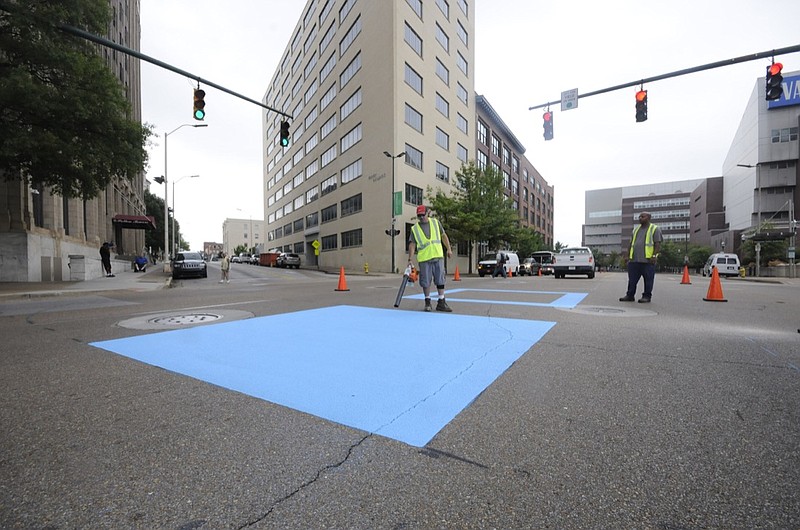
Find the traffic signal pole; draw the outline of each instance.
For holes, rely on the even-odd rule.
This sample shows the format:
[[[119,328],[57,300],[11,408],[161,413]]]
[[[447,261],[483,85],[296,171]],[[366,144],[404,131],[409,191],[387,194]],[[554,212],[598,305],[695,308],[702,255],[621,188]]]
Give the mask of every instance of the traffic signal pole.
[[[183,70],[134,50],[126,47],[104,38],[65,24],[56,24],[57,28],[67,33],[116,50],[120,52],[150,63],[196,81],[212,87],[276,113],[293,120],[293,116],[284,112],[271,107],[265,104],[247,97],[213,82],[191,73]]]
[[[584,98],[643,84],[703,71],[750,61],[762,59],[790,53],[800,52],[800,44],[796,45],[752,54],[715,62],[664,74],[625,83],[583,94],[579,94],[577,98]],[[529,107],[528,111],[543,108],[561,103],[561,99]]]

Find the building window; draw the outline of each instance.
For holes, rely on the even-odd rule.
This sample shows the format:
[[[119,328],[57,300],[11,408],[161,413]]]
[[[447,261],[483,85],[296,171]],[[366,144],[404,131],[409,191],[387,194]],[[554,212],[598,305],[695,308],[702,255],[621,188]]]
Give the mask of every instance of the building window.
[[[479,121],[477,123],[477,127],[478,139],[481,144],[488,146],[488,128],[483,122]]]
[[[457,86],[456,91],[457,97],[465,106],[469,106],[468,103],[468,94],[466,89],[459,83],[457,83]]]
[[[772,143],[782,143],[786,142],[795,141],[798,139],[798,127],[791,127],[793,128],[773,129],[772,128],[771,133]]]
[[[519,160],[516,156],[512,156],[512,170],[515,174],[519,174]]]
[[[306,192],[306,202],[307,204],[312,202],[318,199],[319,197],[319,191],[318,187],[315,186],[315,187],[311,189]]]
[[[437,145],[442,148],[449,151],[449,135],[442,130],[436,126],[436,133],[435,140]]]
[[[463,163],[467,164],[468,158],[468,150],[464,146],[459,143],[458,145],[457,143],[457,152],[456,150],[457,159]]]
[[[436,97],[435,105],[437,110],[445,117],[449,118],[449,102],[445,99],[437,92]]]
[[[340,108],[340,115],[341,113],[340,121],[344,121],[353,111],[361,105],[362,101],[362,91],[360,86],[347,101],[344,102]]]
[[[337,116],[335,113],[331,118],[322,125],[320,134],[322,139],[328,136],[335,128],[337,124]]]
[[[503,146],[503,164],[508,166],[511,162],[511,154],[509,149],[505,146]]]
[[[468,122],[466,118],[459,113],[457,113],[457,128],[462,132],[466,134],[468,134]]]
[[[321,238],[322,248],[323,251],[330,250],[335,250],[337,247],[337,236],[335,233],[334,235],[324,236]]]
[[[462,72],[465,76],[469,76],[468,64],[465,58],[461,54],[460,52],[457,52],[456,63],[458,67]]]
[[[468,34],[466,30],[463,26],[460,21],[457,21],[457,25],[456,29],[458,37],[462,41],[465,46],[468,46]]]
[[[449,86],[449,71],[437,57],[436,62],[436,74],[445,84],[445,85]]]
[[[325,51],[332,40],[335,34],[336,25],[335,21],[329,28],[326,32],[321,40],[320,47],[320,55]]]
[[[423,189],[406,183],[405,188],[405,202],[415,205],[421,205],[423,202]]]
[[[362,195],[358,194],[354,196],[341,201],[341,216],[344,217],[362,211]]]
[[[410,166],[423,171],[423,153],[417,149],[408,144],[405,144],[405,163]]]
[[[423,121],[422,114],[417,111],[407,103],[405,105],[405,123],[407,124],[422,134]]]
[[[340,76],[340,88],[343,88],[353,77],[360,70],[361,66],[361,57],[359,53],[348,65],[345,69]]]
[[[344,21],[354,5],[356,0],[346,0],[345,3],[339,11],[339,21],[340,25],[344,23]]]
[[[421,76],[411,67],[406,63],[405,66],[405,82],[413,89],[419,94],[422,95],[423,89],[423,80]]]
[[[449,183],[449,168],[443,164],[437,161],[436,164],[436,178],[444,182]]]
[[[422,39],[419,36],[411,27],[407,22],[405,25],[405,33],[404,40],[421,58],[423,55],[422,49],[423,43]]]
[[[362,247],[362,229],[360,228],[353,230],[341,233],[342,248]]]
[[[486,169],[488,161],[486,153],[485,153],[481,151],[477,151],[477,165],[479,169],[484,170]]]
[[[335,51],[322,68],[320,74],[320,82],[324,82],[324,81],[332,71],[335,66],[337,62],[337,57]]]
[[[442,12],[447,19],[449,20],[449,5],[446,0],[436,0],[436,4]]]
[[[346,135],[341,138],[341,153],[344,153],[357,143],[362,139],[362,124],[360,123],[349,131]]]
[[[338,204],[334,204],[321,210],[321,219],[323,224],[337,219],[337,210]]]
[[[333,161],[337,155],[337,148],[335,144],[332,146],[321,155],[321,167],[323,168]]]
[[[311,228],[319,225],[319,213],[317,212],[313,212],[313,213],[306,215],[306,226],[307,228]]]
[[[465,16],[468,16],[469,14],[468,4],[466,0],[457,0],[457,3],[460,9],[461,9]]]
[[[335,97],[337,93],[337,85],[333,84],[330,88],[322,97],[320,101],[320,111],[324,111],[327,106],[332,102]]]
[[[354,41],[356,37],[360,34],[362,26],[360,15],[350,27],[340,43],[340,57],[344,55]]]
[[[420,0],[406,0],[408,4],[417,15],[421,20],[422,18],[422,1]]]
[[[324,180],[321,184],[321,196],[325,196],[325,195],[334,191],[337,189],[337,175],[334,175]]]
[[[449,37],[439,25],[438,22],[435,26],[435,33],[436,39],[445,51],[449,52]]]
[[[341,182],[343,185],[348,183],[358,178],[362,175],[362,159],[359,159],[354,162],[341,170]]]

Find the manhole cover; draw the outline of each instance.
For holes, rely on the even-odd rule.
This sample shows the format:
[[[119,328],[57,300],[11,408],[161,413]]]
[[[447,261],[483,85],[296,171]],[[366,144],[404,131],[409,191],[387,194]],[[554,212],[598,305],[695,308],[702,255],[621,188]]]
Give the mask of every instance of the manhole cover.
[[[658,314],[650,310],[629,307],[625,308],[602,306],[585,306],[579,305],[573,308],[557,308],[560,310],[577,313],[607,317],[635,317],[652,316]]]
[[[625,311],[621,309],[612,308],[604,307],[589,307],[585,308],[585,312],[606,313],[624,313]]]
[[[182,328],[250,318],[254,316],[251,312],[228,309],[218,309],[213,313],[190,310],[178,311],[167,313],[142,315],[119,322],[118,326],[130,329],[149,330],[173,330]]]
[[[203,313],[192,314],[171,315],[153,318],[147,321],[150,323],[158,325],[173,326],[191,325],[212,322],[221,318],[222,318],[222,315]]]

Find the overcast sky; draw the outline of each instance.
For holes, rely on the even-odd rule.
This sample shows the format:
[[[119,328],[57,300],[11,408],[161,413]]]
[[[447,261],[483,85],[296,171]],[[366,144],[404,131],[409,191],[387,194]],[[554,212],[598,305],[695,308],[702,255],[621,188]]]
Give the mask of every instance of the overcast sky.
[[[526,149],[526,156],[555,190],[555,240],[567,244],[580,244],[585,190],[717,176],[757,78],[763,75],[769,60],[753,61],[648,84],[648,122],[635,123],[634,87],[581,99],[577,109],[564,112],[555,107],[554,141],[543,141],[541,110],[528,111],[531,106],[559,99],[562,91],[577,88],[581,94],[694,66],[800,44],[800,2],[796,0],[731,0],[608,1],[469,0],[475,22],[475,92],[485,96]],[[299,0],[141,0],[142,52],[260,102],[306,3]],[[207,128],[183,127],[168,136],[169,205],[174,182],[176,216],[191,247],[200,250],[204,241],[222,242],[222,222],[227,217],[263,219],[263,185],[261,108],[206,86]],[[195,122],[191,117],[193,81],[142,61],[142,120],[155,126],[158,137],[151,140],[148,180],[164,174],[164,133]],[[786,72],[800,70],[800,52],[777,58]],[[163,186],[153,183],[150,191],[163,198]],[[433,0],[426,0],[426,9],[433,9]]]

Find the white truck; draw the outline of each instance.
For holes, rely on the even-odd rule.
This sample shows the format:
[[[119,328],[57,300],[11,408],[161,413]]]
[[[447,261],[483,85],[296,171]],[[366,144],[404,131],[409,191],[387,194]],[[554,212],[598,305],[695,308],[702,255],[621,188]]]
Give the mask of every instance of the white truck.
[[[595,262],[592,251],[589,247],[569,247],[561,249],[561,251],[553,256],[553,273],[555,278],[563,278],[567,275],[586,275],[590,279],[595,278]]]

